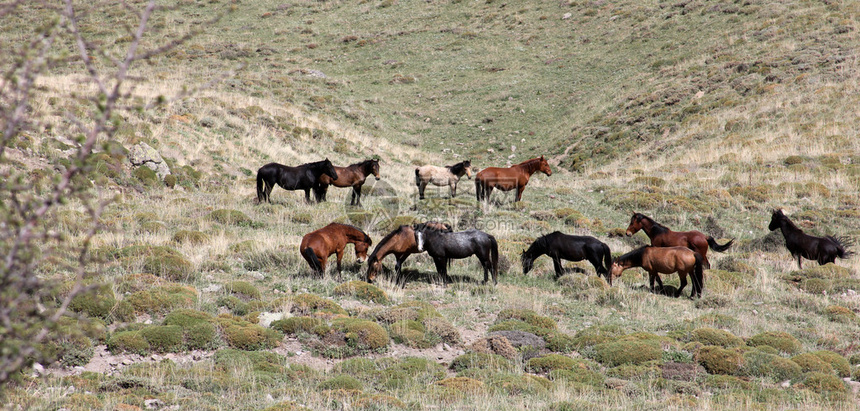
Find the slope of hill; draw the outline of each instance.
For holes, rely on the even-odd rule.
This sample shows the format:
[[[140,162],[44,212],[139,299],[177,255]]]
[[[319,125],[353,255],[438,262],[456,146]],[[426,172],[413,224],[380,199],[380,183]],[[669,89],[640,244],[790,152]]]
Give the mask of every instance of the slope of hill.
[[[94,253],[104,261],[92,283],[100,286],[71,306],[97,325],[66,336],[74,321],[63,322],[63,340],[54,342],[61,357],[46,376],[3,389],[10,403],[24,407],[134,409],[160,405],[199,409],[432,409],[753,408],[855,409],[860,356],[856,341],[860,260],[856,256],[821,268],[807,260],[802,271],[767,225],[772,208],[782,208],[807,233],[860,239],[860,139],[858,135],[858,3],[796,0],[701,1],[292,1],[181,1],[157,13],[145,46],[164,44],[190,30],[203,30],[184,44],[133,69],[135,101],[151,102],[185,88],[198,89],[191,96],[148,110],[122,112],[114,137],[125,149],[145,142],[161,153],[177,178],[175,188],[133,171],[122,148],[98,158],[87,176],[100,196],[119,195],[101,219],[107,229],[93,239]],[[377,241],[399,224],[427,219],[447,220],[458,229],[480,227],[499,239],[502,275],[498,287],[480,285],[477,261],[454,261],[452,285],[441,285],[426,254],[407,259],[405,286],[385,277],[374,288],[355,283],[365,272],[348,249],[343,276],[314,277],[296,250],[304,234],[334,221],[355,224]],[[642,212],[675,230],[699,230],[736,244],[725,253],[711,253],[702,300],[676,299],[648,292],[645,273],[631,269],[611,288],[587,264],[566,262],[569,272],[555,281],[551,259],[544,257],[524,276],[518,256],[537,236],[556,230],[600,238],[618,255],[649,241],[644,235],[621,236],[633,211]],[[82,119],[98,109],[85,99],[80,65],[73,61],[40,80],[32,112],[45,113],[40,126],[9,143],[0,171],[25,173],[40,184],[69,161],[68,112]],[[340,166],[374,156],[382,160],[382,180],[367,182],[364,208],[347,207],[348,189],[331,189],[328,203],[304,204],[301,193],[274,189],[272,205],[255,203],[254,173],[264,163],[297,164],[327,157]],[[415,164],[449,164],[469,157],[480,169],[541,155],[551,158],[554,174],[533,178],[519,204],[498,193],[490,205],[475,203],[472,181],[461,181],[458,198],[448,201],[445,188],[418,202],[413,180]],[[130,40],[123,26],[134,21],[130,11],[101,2],[79,25],[85,37],[118,52]],[[26,12],[3,17],[0,44],[12,50],[48,10],[24,5]],[[85,238],[83,207],[73,201],[55,215],[58,230],[72,242]],[[60,295],[74,279],[57,257],[40,266],[40,276],[61,281]],[[678,286],[677,275],[664,277],[669,290]],[[492,331],[522,331],[501,338]]]

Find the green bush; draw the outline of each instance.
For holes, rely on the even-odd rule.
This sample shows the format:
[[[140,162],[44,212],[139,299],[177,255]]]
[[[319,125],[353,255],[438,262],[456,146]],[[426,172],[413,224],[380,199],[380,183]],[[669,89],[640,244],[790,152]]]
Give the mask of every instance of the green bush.
[[[374,322],[352,318],[340,318],[332,321],[331,327],[335,330],[339,331],[345,334],[346,344],[360,351],[377,350],[384,348],[389,344],[390,340],[389,336],[383,327]]]
[[[737,374],[744,364],[744,359],[742,355],[736,351],[730,350],[715,346],[705,346],[698,350],[698,361],[710,374],[721,374],[730,375]]]
[[[593,359],[610,367],[626,364],[640,364],[650,361],[662,359],[662,349],[659,341],[653,340],[620,340],[597,344],[593,346]]]
[[[208,217],[210,220],[226,225],[249,226],[254,222],[249,217],[240,211],[227,209],[220,209],[211,212]]]
[[[348,375],[339,375],[335,377],[322,382],[316,387],[320,390],[334,390],[341,389],[362,391],[363,387],[362,383],[353,377]]]
[[[624,330],[619,325],[601,325],[588,327],[577,332],[573,338],[574,345],[576,349],[581,349],[593,346],[597,344],[608,342],[624,334]]]
[[[311,334],[315,328],[326,323],[322,319],[314,317],[298,316],[300,317],[293,317],[277,320],[271,323],[270,327],[282,332],[287,335],[294,335],[302,332]]]
[[[155,187],[160,186],[160,181],[155,171],[145,166],[142,166],[135,168],[132,174],[140,183],[147,187]]]
[[[526,370],[535,373],[547,373],[554,370],[586,370],[589,368],[585,361],[576,359],[558,354],[548,354],[543,356],[529,359],[526,364]]]
[[[488,328],[488,332],[501,331],[522,331],[531,333],[540,336],[546,343],[546,348],[552,351],[565,353],[573,351],[576,347],[576,342],[575,338],[560,332],[554,329],[541,328],[527,323],[521,320],[514,320],[512,319],[499,322]]]
[[[526,309],[504,309],[498,313],[496,322],[513,319],[514,320],[519,320],[536,327],[553,330],[557,328],[556,321],[550,318],[538,315],[537,313],[532,310]]]
[[[185,243],[195,245],[206,243],[209,239],[208,235],[202,232],[193,230],[178,230],[173,236],[172,241],[178,243]]]
[[[334,295],[345,296],[351,296],[357,299],[365,301],[374,302],[380,304],[390,304],[391,300],[387,296],[384,291],[373,285],[363,281],[354,280],[338,285],[333,291]]]
[[[802,385],[807,388],[817,393],[825,395],[835,395],[842,396],[848,392],[848,388],[842,379],[832,374],[816,372],[810,372],[805,374],[804,373]]]
[[[147,313],[152,314],[165,313],[178,308],[191,307],[197,300],[197,291],[193,288],[188,286],[174,285],[163,285],[148,290],[138,291],[125,298],[131,305],[136,313]]]
[[[830,321],[838,322],[848,324],[857,323],[857,315],[851,310],[845,307],[836,305],[832,305],[825,308],[825,313]]]
[[[432,347],[441,342],[441,338],[434,333],[428,332],[422,323],[412,320],[404,320],[393,323],[389,327],[391,337],[395,342],[409,346],[409,347],[423,349]]]
[[[253,285],[248,282],[244,281],[233,281],[225,284],[225,290],[235,296],[245,301],[253,299],[259,299],[261,296],[261,292]]]
[[[144,355],[150,352],[151,348],[148,342],[139,331],[120,331],[112,334],[106,344],[109,351],[115,354],[126,352]]]
[[[459,356],[453,359],[449,367],[452,371],[457,372],[473,369],[482,370],[505,371],[513,371],[515,366],[507,359],[497,354],[481,353],[468,353]]]
[[[145,258],[143,264],[143,270],[144,272],[153,274],[170,281],[189,281],[194,268],[191,263],[181,255],[170,253],[156,253]]]
[[[230,310],[233,314],[238,315],[244,315],[248,314],[249,310],[249,304],[243,301],[237,297],[232,295],[222,295],[217,299],[216,303],[218,307],[224,307]]]
[[[851,377],[851,372],[850,365],[847,359],[841,355],[832,351],[821,350],[811,352],[810,354],[814,355],[823,361],[829,364],[839,377],[844,378]]]
[[[347,312],[340,306],[331,300],[323,298],[313,294],[309,294],[305,293],[289,297],[292,303],[291,313],[298,315],[306,315],[314,313],[317,313],[333,315],[347,315]]]
[[[782,352],[789,354],[793,354],[799,351],[802,347],[802,346],[799,340],[787,333],[775,331],[768,331],[755,335],[747,340],[747,345],[754,347],[765,345],[770,346]]]
[[[216,320],[221,328],[222,334],[226,343],[231,347],[243,350],[260,350],[272,348],[278,345],[282,337],[278,331],[270,329],[229,316],[221,315]]]
[[[791,357],[791,361],[792,361],[799,365],[803,373],[804,372],[833,373],[833,367],[827,362],[823,360],[816,355],[811,353],[804,353]]]
[[[72,299],[68,307],[71,311],[82,313],[94,318],[107,319],[110,315],[112,309],[116,306],[117,302],[112,289],[111,285],[101,285],[84,293],[79,294]]]
[[[756,350],[744,353],[744,365],[742,373],[749,376],[758,377],[770,377],[775,381],[796,380],[802,373],[801,367],[796,363],[790,360],[771,353],[767,353]]]
[[[744,345],[744,340],[726,331],[707,327],[692,330],[692,341],[697,341],[707,345],[719,346],[725,348],[730,348]]]
[[[183,337],[183,331],[181,327],[176,325],[164,325],[160,326],[156,325],[154,326],[149,326],[140,330],[141,336],[146,340],[153,351],[160,352],[178,352],[184,350]]]

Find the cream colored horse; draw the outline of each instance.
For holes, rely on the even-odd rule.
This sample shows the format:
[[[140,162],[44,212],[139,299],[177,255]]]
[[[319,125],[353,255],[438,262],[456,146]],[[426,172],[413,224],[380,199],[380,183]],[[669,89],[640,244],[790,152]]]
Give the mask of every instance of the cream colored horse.
[[[452,199],[456,194],[457,183],[464,174],[470,179],[472,175],[471,164],[470,159],[462,162],[449,166],[442,167],[427,165],[416,168],[415,172],[416,178],[416,184],[419,190],[419,198],[424,200],[424,194],[426,186],[431,183],[437,186],[449,186]]]

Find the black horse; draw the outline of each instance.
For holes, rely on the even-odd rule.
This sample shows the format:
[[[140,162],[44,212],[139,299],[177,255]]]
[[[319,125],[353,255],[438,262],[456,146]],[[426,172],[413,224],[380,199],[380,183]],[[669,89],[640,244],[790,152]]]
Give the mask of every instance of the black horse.
[[[821,265],[829,263],[834,263],[837,257],[845,259],[849,257],[854,253],[846,249],[850,244],[848,239],[829,236],[819,237],[807,235],[784,215],[782,209],[773,211],[771,221],[768,227],[771,231],[780,229],[785,239],[785,245],[793,257],[797,259],[798,265],[802,270],[802,258],[816,261]]]
[[[474,229],[458,232],[445,232],[425,224],[419,224],[414,227],[418,251],[426,251],[433,259],[438,273],[442,276],[446,283],[450,281],[447,270],[450,260],[467,258],[473,255],[477,256],[484,270],[484,285],[489,281],[488,273],[492,273],[493,281],[497,285],[499,254],[497,240],[491,235],[479,230]]]
[[[266,201],[270,202],[270,194],[276,183],[286,190],[305,190],[305,200],[310,203],[310,190],[315,187],[321,175],[328,175],[333,181],[338,178],[337,174],[331,162],[326,158],[325,160],[303,164],[295,167],[286,166],[276,163],[270,163],[263,166],[258,170],[256,181],[257,187],[257,196],[258,202]]]
[[[521,256],[523,269],[523,273],[527,274],[532,268],[535,259],[546,254],[552,258],[555,271],[555,278],[558,279],[562,274],[563,269],[561,260],[577,261],[588,260],[594,267],[598,276],[602,275],[606,276],[611,264],[611,255],[610,248],[604,243],[593,237],[569,235],[556,231],[536,239],[527,250],[524,250]]]

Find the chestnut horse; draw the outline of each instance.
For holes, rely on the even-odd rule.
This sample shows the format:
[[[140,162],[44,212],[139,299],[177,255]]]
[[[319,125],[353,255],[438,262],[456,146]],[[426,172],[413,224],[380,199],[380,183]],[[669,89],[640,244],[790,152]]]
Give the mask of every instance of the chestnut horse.
[[[771,221],[768,228],[772,231],[780,229],[785,239],[785,244],[792,256],[797,259],[799,268],[802,269],[802,258],[818,261],[819,265],[824,265],[828,263],[834,263],[837,257],[844,259],[850,257],[853,253],[845,248],[851,243],[847,239],[830,236],[819,237],[807,235],[784,215],[782,209],[773,211]]]
[[[321,161],[303,164],[295,167],[286,166],[276,163],[270,163],[263,166],[259,169],[256,178],[257,198],[260,203],[264,201],[270,202],[270,193],[276,184],[287,190],[305,190],[305,201],[310,203],[310,190],[315,186],[322,175],[326,175],[336,180],[338,176],[331,162],[327,158]]]
[[[422,166],[415,169],[415,178],[419,191],[419,199],[424,199],[424,194],[426,186],[431,183],[437,186],[449,186],[451,198],[455,197],[458,182],[464,174],[470,179],[472,175],[471,164],[470,159],[450,166],[441,167],[429,165]]]
[[[477,173],[475,181],[476,189],[476,195],[479,202],[485,200],[489,201],[491,195],[494,188],[501,190],[506,192],[515,189],[517,190],[515,201],[521,201],[523,191],[532,174],[538,171],[542,172],[548,176],[552,176],[552,172],[545,158],[541,157],[528,160],[508,168],[489,167],[484,169]]]
[[[317,184],[314,188],[315,197],[318,202],[325,202],[329,184],[337,187],[353,187],[352,195],[350,205],[361,206],[360,200],[362,187],[367,177],[372,174],[378,180],[380,179],[379,172],[379,161],[376,159],[371,159],[358,163],[352,164],[346,167],[334,166],[337,176],[336,180],[324,175],[320,177]]]
[[[418,248],[413,225],[402,225],[386,235],[378,244],[368,258],[368,266],[365,279],[368,283],[372,283],[382,268],[382,261],[387,255],[392,254],[396,257],[395,271],[397,284],[401,281],[401,267],[403,263],[409,255],[422,252]],[[435,222],[426,222],[425,225],[432,227],[438,230],[451,232],[451,228],[449,225]]]
[[[662,292],[663,284],[658,274],[670,274],[678,271],[680,279],[680,286],[675,292],[674,297],[678,297],[687,284],[687,275],[690,275],[693,285],[690,297],[701,296],[703,285],[703,271],[704,259],[699,253],[684,247],[666,247],[644,246],[616,258],[611,266],[608,274],[610,286],[615,278],[620,277],[623,271],[635,267],[640,267],[648,271],[651,291],[655,291],[654,287],[655,279],[661,289],[657,290]]]
[[[300,253],[314,271],[320,275],[325,273],[327,259],[333,254],[337,255],[337,266],[338,278],[340,278],[341,262],[346,244],[350,243],[354,244],[357,262],[361,264],[367,257],[367,250],[372,244],[371,238],[365,233],[354,226],[337,223],[332,223],[322,228],[309,233],[303,237],[300,247]]]
[[[640,230],[643,230],[651,240],[653,246],[660,247],[666,247],[677,246],[686,247],[699,253],[704,260],[705,268],[709,270],[710,264],[706,254],[709,247],[715,251],[722,252],[728,249],[733,244],[734,238],[723,245],[719,245],[713,238],[698,231],[675,232],[666,227],[661,225],[649,217],[639,213],[633,213],[630,223],[626,231],[626,235],[631,236]]]

